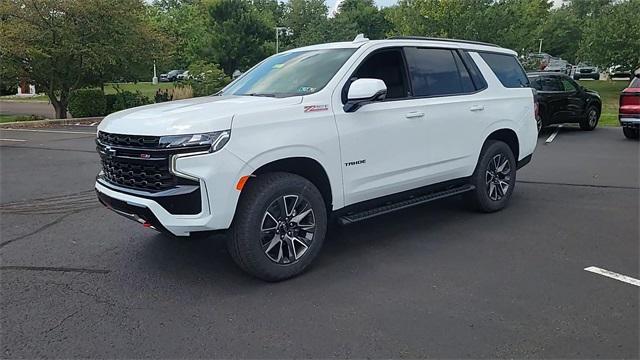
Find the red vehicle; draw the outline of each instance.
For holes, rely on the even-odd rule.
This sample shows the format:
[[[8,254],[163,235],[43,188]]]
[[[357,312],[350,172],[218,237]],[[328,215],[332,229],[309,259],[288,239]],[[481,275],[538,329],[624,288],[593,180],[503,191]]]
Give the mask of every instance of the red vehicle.
[[[640,73],[636,73],[635,77],[631,82],[628,87],[623,90],[620,95],[619,105],[619,120],[625,136],[630,139],[638,139],[640,132]]]

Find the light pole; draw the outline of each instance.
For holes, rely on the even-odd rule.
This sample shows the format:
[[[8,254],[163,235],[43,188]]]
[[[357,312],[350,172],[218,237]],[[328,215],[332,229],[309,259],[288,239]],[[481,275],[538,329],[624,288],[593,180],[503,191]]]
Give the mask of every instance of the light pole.
[[[543,39],[539,39],[539,53],[541,53]]]
[[[279,32],[284,30],[285,31],[285,35],[290,35],[291,33],[291,32],[290,28],[286,27],[275,27],[276,35],[276,53],[280,52],[279,51]]]

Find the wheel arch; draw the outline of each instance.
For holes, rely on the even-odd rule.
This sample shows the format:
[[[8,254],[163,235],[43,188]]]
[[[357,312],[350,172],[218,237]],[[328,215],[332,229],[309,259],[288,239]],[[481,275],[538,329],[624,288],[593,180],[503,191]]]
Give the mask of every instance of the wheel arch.
[[[515,131],[509,128],[501,128],[494,131],[488,135],[483,144],[483,149],[488,140],[496,140],[504,142],[509,146],[513,153],[516,160],[518,162],[520,151],[520,143],[517,135]]]
[[[260,166],[252,174],[252,176],[258,177],[262,174],[273,172],[285,172],[295,174],[304,177],[315,185],[320,192],[325,202],[328,211],[331,211],[334,199],[330,179],[327,172],[324,168],[317,160],[307,157],[288,157],[271,161]]]

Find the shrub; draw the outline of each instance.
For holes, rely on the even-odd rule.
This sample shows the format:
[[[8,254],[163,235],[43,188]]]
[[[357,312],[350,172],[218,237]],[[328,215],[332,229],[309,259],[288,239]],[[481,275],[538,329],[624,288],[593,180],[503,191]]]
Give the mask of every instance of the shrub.
[[[192,77],[189,81],[189,84],[192,88],[194,97],[211,95],[217,92],[230,82],[230,80],[218,66],[217,64],[207,63],[203,61],[199,61],[189,66],[188,70]]]
[[[134,107],[150,104],[152,103],[150,99],[139,91],[134,92],[128,91],[122,91],[116,88],[117,93],[108,101],[112,103],[111,107],[106,110],[110,113]]]
[[[71,92],[69,100],[69,111],[73,117],[83,117],[102,116],[106,114],[106,99],[102,90],[98,89],[79,89]]]
[[[179,100],[183,99],[192,98],[194,95],[193,88],[189,85],[178,85],[172,92],[172,96],[173,100]]]
[[[105,95],[106,103],[106,114],[110,114],[110,113],[114,112],[113,109],[117,98],[117,94],[107,94]]]

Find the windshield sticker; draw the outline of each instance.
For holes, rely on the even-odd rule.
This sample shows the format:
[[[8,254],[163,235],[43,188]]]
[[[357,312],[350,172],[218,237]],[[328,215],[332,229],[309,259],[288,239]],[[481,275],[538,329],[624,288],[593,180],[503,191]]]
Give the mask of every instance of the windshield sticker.
[[[313,87],[304,86],[300,86],[297,90],[300,93],[307,93],[314,92],[316,89]]]
[[[304,112],[311,112],[324,111],[328,110],[328,105],[310,105],[308,106],[304,106]]]
[[[285,64],[283,63],[278,63],[280,64],[275,64],[271,67],[274,69],[279,69],[283,67],[284,67]]]

